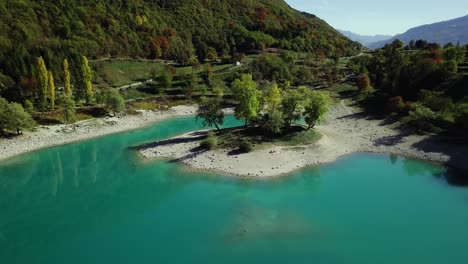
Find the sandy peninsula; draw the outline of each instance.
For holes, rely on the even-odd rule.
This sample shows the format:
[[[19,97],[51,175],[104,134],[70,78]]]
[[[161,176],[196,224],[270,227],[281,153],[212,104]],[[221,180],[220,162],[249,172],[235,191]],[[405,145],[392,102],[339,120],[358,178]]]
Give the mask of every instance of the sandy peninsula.
[[[48,147],[60,145],[125,131],[141,128],[162,120],[178,116],[185,116],[194,115],[196,111],[196,106],[191,106],[184,105],[174,107],[166,111],[141,111],[136,115],[128,115],[121,117],[98,118],[79,122],[71,125],[65,125],[43,126],[39,127],[33,132],[25,132],[21,136],[8,139],[0,138],[0,161],[28,152]]]
[[[140,152],[145,158],[158,158],[171,159],[185,164],[193,168],[220,172],[232,175],[247,177],[271,177],[285,175],[294,171],[308,166],[332,162],[344,155],[359,152],[388,153],[432,161],[463,169],[468,169],[464,156],[468,158],[468,151],[466,147],[441,141],[433,135],[420,135],[409,129],[396,128],[398,124],[389,124],[384,120],[370,118],[362,113],[354,113],[353,109],[342,101],[332,107],[327,117],[327,121],[316,128],[324,135],[319,141],[312,145],[294,146],[296,147],[274,146],[257,149],[251,153],[241,154],[233,154],[228,150],[221,149],[207,151],[198,149],[200,141],[206,136],[207,130],[187,133],[170,139],[152,143],[141,147]]]

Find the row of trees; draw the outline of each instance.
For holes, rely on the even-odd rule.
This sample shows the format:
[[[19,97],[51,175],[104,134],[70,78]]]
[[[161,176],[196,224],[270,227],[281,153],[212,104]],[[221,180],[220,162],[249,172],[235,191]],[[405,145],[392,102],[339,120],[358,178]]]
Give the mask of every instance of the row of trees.
[[[82,56],[81,73],[77,80],[81,84],[75,92],[74,96],[71,83],[71,77],[68,60],[64,58],[63,65],[63,77],[64,83],[63,92],[63,96],[72,98],[73,96],[79,99],[83,96],[87,104],[93,100],[94,95],[91,81],[93,77],[91,68],[89,65],[88,59],[84,56]],[[38,57],[36,64],[37,77],[38,81],[37,98],[39,109],[44,112],[48,106],[53,111],[55,108],[56,91],[54,77],[52,71],[48,70],[45,62],[42,57]]]
[[[263,91],[259,89],[251,74],[243,74],[240,78],[235,80],[232,85],[233,92],[237,105],[235,112],[236,119],[244,120],[245,126],[252,125],[258,125],[262,127],[269,133],[276,134],[281,133],[283,129],[291,126],[293,122],[298,120],[303,117],[308,125],[308,129],[312,128],[321,121],[328,110],[329,98],[325,92],[313,91],[305,87],[293,88],[288,85],[282,87],[282,90],[276,82]],[[223,124],[224,115],[222,109],[222,96],[218,96],[213,98],[202,98],[199,104],[199,108],[197,112],[197,117],[203,119],[203,125],[208,126],[215,126],[219,131],[219,125]]]

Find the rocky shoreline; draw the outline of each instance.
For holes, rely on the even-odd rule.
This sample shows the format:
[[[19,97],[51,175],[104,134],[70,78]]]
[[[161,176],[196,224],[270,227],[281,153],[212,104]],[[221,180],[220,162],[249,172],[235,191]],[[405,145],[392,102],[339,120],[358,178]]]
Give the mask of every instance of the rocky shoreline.
[[[156,122],[178,116],[184,116],[195,115],[196,111],[196,106],[191,106],[183,105],[174,107],[166,111],[157,112],[155,111],[141,111],[136,115],[128,115],[120,117],[97,118],[83,121],[68,125],[41,126],[33,132],[25,132],[21,136],[5,139],[0,139],[0,161],[5,160],[29,152],[38,150],[44,148],[66,144],[107,135],[141,128],[152,124]]]
[[[167,140],[156,142],[140,147],[140,152],[144,157],[152,159],[157,158],[171,159],[185,164],[192,168],[220,172],[226,174],[247,177],[272,177],[286,175],[296,170],[309,166],[333,162],[345,155],[362,152],[383,153],[398,155],[435,162],[462,169],[467,170],[468,166],[464,160],[468,155],[467,147],[440,141],[432,137],[435,135],[419,135],[411,131],[397,129],[395,124],[386,124],[385,120],[372,119],[360,113],[356,113],[342,102],[333,107],[328,115],[327,122],[317,128],[323,135],[322,139],[312,145],[307,145],[290,147],[280,146],[271,146],[258,149],[250,153],[234,155],[232,151],[220,149],[207,151],[198,149],[199,143],[204,137],[207,131],[190,132]]]

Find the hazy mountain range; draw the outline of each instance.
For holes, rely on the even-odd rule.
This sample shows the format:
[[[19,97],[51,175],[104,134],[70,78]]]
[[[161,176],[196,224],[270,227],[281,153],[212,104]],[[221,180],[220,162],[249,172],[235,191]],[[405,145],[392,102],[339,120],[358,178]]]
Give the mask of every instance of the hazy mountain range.
[[[400,39],[402,41],[406,44],[411,40],[415,40],[422,39],[431,42],[440,43],[438,44],[444,45],[450,42],[455,43],[453,44],[459,43],[462,45],[468,44],[468,15],[466,16],[446,21],[421,26],[410,29],[403,34],[399,34],[389,39],[369,44],[368,47],[373,48],[378,48],[382,47],[386,44],[396,39]]]
[[[368,35],[362,35],[349,31],[337,29],[337,30],[345,36],[354,41],[356,41],[367,47],[369,45],[376,42],[387,40],[393,37],[394,36],[388,35],[372,35],[374,36]]]

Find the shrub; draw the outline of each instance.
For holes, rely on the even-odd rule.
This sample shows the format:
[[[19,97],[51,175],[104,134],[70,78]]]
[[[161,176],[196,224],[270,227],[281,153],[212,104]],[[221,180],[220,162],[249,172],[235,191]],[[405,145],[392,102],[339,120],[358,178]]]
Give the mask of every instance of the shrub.
[[[252,143],[245,139],[242,139],[239,144],[239,151],[243,153],[247,153],[252,152],[254,148],[252,144]]]
[[[207,138],[200,142],[200,146],[201,148],[210,150],[216,148],[218,145],[218,138],[211,132],[210,131]]]
[[[403,99],[401,96],[397,96],[397,97],[390,98],[387,103],[387,107],[389,111],[399,113],[405,108],[405,104]]]
[[[24,108],[26,111],[27,112],[30,114],[32,114],[34,112],[34,108],[33,103],[29,100],[25,100],[24,107]]]

